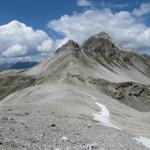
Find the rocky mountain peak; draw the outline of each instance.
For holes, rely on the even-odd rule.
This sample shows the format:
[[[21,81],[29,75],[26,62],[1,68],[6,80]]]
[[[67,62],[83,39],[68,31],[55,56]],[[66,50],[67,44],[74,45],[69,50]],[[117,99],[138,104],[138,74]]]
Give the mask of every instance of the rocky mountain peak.
[[[70,40],[61,47],[56,50],[56,53],[58,53],[62,51],[67,51],[65,50],[74,51],[79,50],[79,46],[78,43],[77,43],[72,40]]]
[[[111,39],[111,37],[109,36],[110,35],[104,32],[101,32],[93,36],[96,38]]]
[[[104,32],[101,32],[97,34],[92,36],[87,40],[83,43],[83,47],[88,47],[92,48],[94,46],[105,46],[103,47],[108,46],[110,47],[115,46],[112,39],[108,34]]]
[[[78,43],[74,42],[76,41],[70,40],[64,45],[66,47],[71,46],[69,47],[79,48],[79,47]]]
[[[86,53],[90,54],[90,55],[94,53],[94,55],[100,55],[106,57],[104,58],[108,58],[115,55],[118,51],[119,50],[117,46],[115,44],[111,38],[107,33],[103,32],[100,33],[95,35],[91,37],[86,41],[84,42],[82,47],[85,52]]]

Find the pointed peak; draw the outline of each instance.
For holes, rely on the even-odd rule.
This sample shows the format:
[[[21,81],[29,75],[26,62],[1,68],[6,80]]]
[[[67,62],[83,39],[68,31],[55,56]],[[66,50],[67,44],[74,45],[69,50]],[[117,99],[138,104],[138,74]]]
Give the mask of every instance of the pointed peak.
[[[101,32],[97,34],[92,36],[87,40],[84,42],[82,47],[86,48],[89,47],[91,48],[92,45],[92,47],[95,46],[93,47],[99,46],[103,46],[101,45],[105,46],[103,45],[111,47],[112,44],[114,46],[115,45],[112,39],[108,34],[104,32]]]
[[[91,37],[86,41],[84,43],[82,47],[85,52],[88,53],[95,53],[95,55],[99,55],[103,56],[107,58],[113,56],[111,55],[115,55],[115,54],[118,50],[118,48],[111,38],[107,33],[103,32],[100,33],[95,35]]]
[[[69,41],[55,51],[57,52],[55,53],[59,53],[61,51],[68,51],[66,50],[70,51],[73,51],[80,48],[79,47],[78,43],[76,43],[76,42],[72,40],[67,40]]]
[[[77,44],[76,42],[72,40],[68,40],[68,42],[61,47],[70,47],[79,48],[78,42]]]
[[[96,38],[111,39],[111,37],[109,36],[110,35],[105,32],[101,32],[93,36]]]

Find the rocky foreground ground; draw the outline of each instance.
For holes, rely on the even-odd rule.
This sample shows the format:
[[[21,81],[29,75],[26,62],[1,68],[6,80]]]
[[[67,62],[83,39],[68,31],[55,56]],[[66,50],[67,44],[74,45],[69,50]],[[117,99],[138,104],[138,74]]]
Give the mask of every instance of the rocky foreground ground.
[[[40,107],[35,105],[36,106],[27,106],[29,105],[18,108],[16,107],[3,107],[0,113],[1,116],[0,121],[0,149],[7,150],[30,150],[28,149],[35,150],[144,150],[149,149],[134,140],[135,137],[127,132],[101,125],[91,117],[81,114],[78,116],[73,116],[69,114],[64,114],[64,112],[58,111],[54,109],[44,106]]]
[[[139,115],[144,115],[143,113],[139,113],[131,109],[127,111],[123,104],[117,104],[118,102],[116,100],[110,99],[102,94],[95,93],[93,96],[89,94],[90,92],[79,88],[79,91],[73,90],[72,87],[62,84],[64,85],[58,84],[60,85],[53,85],[48,89],[45,85],[29,88],[17,93],[13,94],[9,96],[1,103],[0,110],[0,149],[7,150],[51,150],[148,150],[145,146],[139,142],[134,139],[142,135],[149,136],[149,131],[148,122],[143,117],[143,125]],[[105,107],[106,105],[110,113],[108,117],[105,109],[101,115],[100,113],[103,108],[99,108],[96,102],[103,103]]]

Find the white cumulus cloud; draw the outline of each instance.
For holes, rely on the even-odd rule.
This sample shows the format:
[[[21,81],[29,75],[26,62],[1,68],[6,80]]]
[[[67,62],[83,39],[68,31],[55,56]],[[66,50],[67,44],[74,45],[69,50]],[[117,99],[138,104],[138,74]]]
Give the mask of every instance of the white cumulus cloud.
[[[15,44],[17,45],[13,45],[9,47],[8,48],[8,49],[2,53],[2,56],[9,57],[15,57],[25,55],[27,51],[27,47],[25,46],[19,45],[21,44]]]
[[[139,8],[135,8],[132,13],[133,15],[138,17],[149,14],[150,12],[150,3],[142,3]]]
[[[78,43],[82,43],[85,40],[90,36],[94,34],[96,34],[103,31],[107,32],[115,41],[117,41],[124,46],[124,47],[129,48],[137,49],[142,51],[144,50],[148,52],[149,52],[150,46],[150,41],[149,43],[150,35],[150,28],[143,23],[139,23],[132,15],[131,13],[126,11],[122,11],[114,13],[109,9],[104,9],[106,10],[90,10],[83,13],[75,14],[71,16],[65,15],[60,18],[61,19],[50,21],[49,23],[49,27],[58,33],[62,34],[66,37],[65,38],[74,40],[78,42]]]
[[[37,47],[37,50],[43,52],[47,52],[48,50],[48,53],[51,49],[53,45],[53,41],[51,40],[46,40],[42,42],[40,46],[39,44]]]
[[[143,23],[138,21],[137,18],[150,13],[150,4],[146,4],[141,4],[139,8],[134,9],[132,12],[124,11],[116,12],[112,12],[111,9],[98,10],[96,9],[89,10],[82,13],[75,13],[71,16],[67,15],[62,15],[59,19],[50,21],[48,25],[50,29],[58,33],[56,34],[61,34],[65,37],[61,39],[51,39],[45,31],[39,30],[35,30],[31,27],[30,27],[25,24],[15,20],[8,23],[4,25],[0,25],[0,62],[4,63],[5,61],[9,62],[14,61],[12,62],[30,60],[38,61],[46,57],[49,52],[53,52],[57,48],[61,46],[70,39],[74,40],[81,44],[89,37],[93,35],[103,31],[108,33],[114,40],[118,42],[122,45],[127,48],[131,48],[136,49],[142,52],[150,53],[150,41],[149,43],[150,35],[150,28]],[[77,2],[79,6],[91,6],[91,0],[78,0]]]
[[[44,31],[40,30],[34,30],[33,28],[26,25],[20,22],[15,20],[5,25],[1,25],[0,28],[0,56],[1,60],[6,60],[1,58],[8,57],[6,58],[11,60],[18,59],[20,59],[16,57],[24,58],[40,54],[41,53],[52,51],[51,50],[53,42],[53,41]]]

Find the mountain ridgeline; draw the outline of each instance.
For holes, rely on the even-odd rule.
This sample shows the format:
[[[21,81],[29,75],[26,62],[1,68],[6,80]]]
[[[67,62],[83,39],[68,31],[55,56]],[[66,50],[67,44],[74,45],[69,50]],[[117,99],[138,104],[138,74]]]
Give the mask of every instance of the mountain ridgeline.
[[[150,56],[139,54],[119,47],[111,38],[108,34],[102,32],[89,38],[81,45],[71,40],[56,50],[54,55],[46,60],[29,69],[21,70],[14,70],[5,71],[0,73],[0,117],[1,135],[0,149],[9,149],[13,150],[30,149],[46,149],[91,150],[107,149],[116,150],[125,150],[129,149],[144,150],[148,150],[150,138],[150,62]],[[141,138],[144,145],[140,144]]]
[[[56,54],[62,51],[67,50],[72,51],[72,52],[75,56],[79,56],[80,55],[85,54],[92,59],[96,60],[99,63],[105,66],[106,68],[107,66],[110,68],[114,66],[119,67],[124,67],[128,68],[128,66],[133,67],[133,68],[138,70],[144,74],[145,74],[148,76],[150,76],[150,56],[146,55],[142,55],[137,53],[125,50],[122,49],[115,45],[115,44],[112,40],[109,35],[104,32],[103,32],[91,37],[80,46],[76,43],[75,42],[70,40],[70,41],[57,50],[56,49]],[[106,63],[106,67],[105,65]]]
[[[99,91],[104,93],[109,96],[118,100],[123,103],[140,111],[150,111],[150,56],[142,55],[134,52],[128,51],[118,47],[113,41],[108,34],[102,32],[98,34],[91,37],[81,45],[78,45],[75,41],[70,40],[65,44],[61,47],[56,50],[54,57],[50,58],[46,60],[40,64],[24,72],[19,73],[19,76],[27,77],[29,83],[33,83],[34,84],[28,84],[31,85],[40,84],[48,82],[64,82],[70,84],[82,84],[87,86],[91,85],[98,89]],[[15,80],[10,82],[17,90],[18,84]],[[19,81],[21,83],[19,88],[24,87],[28,87],[28,85],[23,85],[19,78]],[[5,82],[2,79],[1,82],[2,89],[6,89],[3,87]],[[1,77],[3,79],[8,81],[10,77],[10,73],[7,78]],[[10,92],[6,95],[4,91],[3,95],[7,96]],[[10,89],[5,85],[7,90]],[[33,77],[35,81],[33,82]]]

